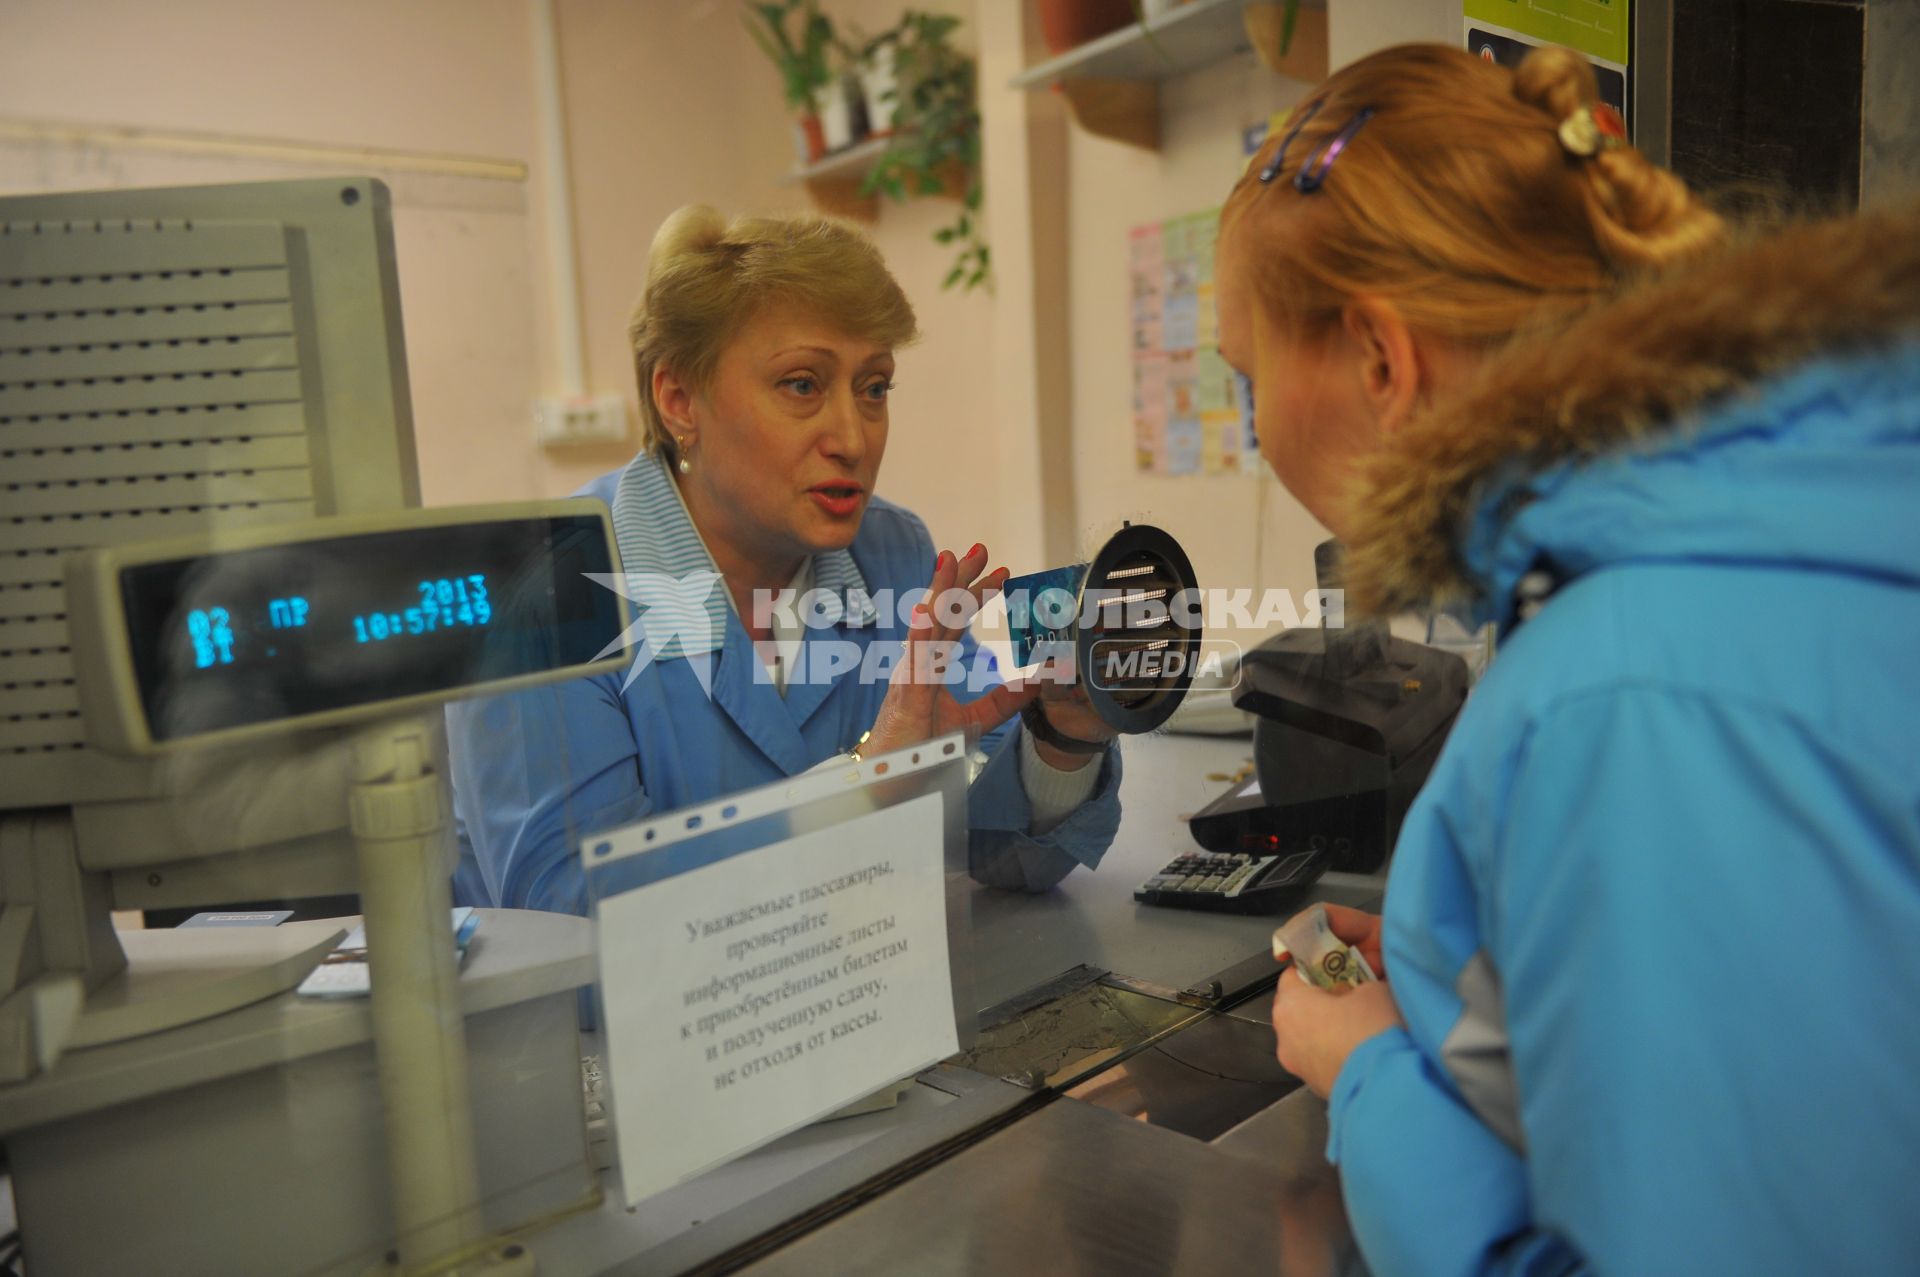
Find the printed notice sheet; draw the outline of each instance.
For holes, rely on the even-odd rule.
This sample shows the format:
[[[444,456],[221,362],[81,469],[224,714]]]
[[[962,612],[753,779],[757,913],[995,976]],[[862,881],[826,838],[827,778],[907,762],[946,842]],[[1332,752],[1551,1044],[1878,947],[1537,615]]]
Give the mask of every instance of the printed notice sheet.
[[[954,1054],[958,1047],[949,963],[940,793],[931,793],[737,854],[600,899],[597,910],[606,1057],[618,1151],[628,1205],[750,1150]]]

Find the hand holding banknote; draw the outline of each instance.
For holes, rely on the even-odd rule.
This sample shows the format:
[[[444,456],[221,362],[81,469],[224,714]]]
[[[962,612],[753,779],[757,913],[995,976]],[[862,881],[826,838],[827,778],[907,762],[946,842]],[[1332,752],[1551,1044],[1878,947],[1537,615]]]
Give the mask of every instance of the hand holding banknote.
[[[1278,1062],[1324,1099],[1330,1092],[1346,1060],[1362,1042],[1403,1022],[1389,986],[1382,979],[1379,918],[1336,906],[1317,905],[1290,920],[1273,934],[1276,960],[1292,959],[1302,978],[1278,981],[1272,1015]]]
[[[1375,981],[1384,970],[1380,944],[1380,916],[1348,908],[1318,904],[1292,918],[1273,933],[1272,948],[1275,961],[1291,959],[1300,979],[1325,990]]]

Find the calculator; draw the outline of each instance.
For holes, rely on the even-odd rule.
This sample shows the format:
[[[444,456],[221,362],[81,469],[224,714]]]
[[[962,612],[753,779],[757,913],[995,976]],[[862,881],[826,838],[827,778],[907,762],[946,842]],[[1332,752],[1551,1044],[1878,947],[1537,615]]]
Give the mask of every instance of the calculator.
[[[1268,854],[1195,851],[1182,853],[1135,889],[1134,900],[1150,905],[1240,914],[1273,914],[1297,905],[1306,891],[1329,868],[1330,856],[1323,847]]]

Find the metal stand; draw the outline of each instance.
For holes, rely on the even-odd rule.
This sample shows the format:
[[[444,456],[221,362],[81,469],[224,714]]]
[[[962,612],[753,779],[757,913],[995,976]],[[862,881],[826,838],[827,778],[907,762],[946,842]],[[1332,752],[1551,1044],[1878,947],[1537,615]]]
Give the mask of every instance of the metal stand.
[[[405,718],[368,728],[356,736],[349,823],[356,842],[371,981],[371,1010],[386,1131],[396,1243],[390,1266],[404,1272],[521,1275],[535,1272],[534,1259],[523,1245],[490,1246],[482,1219],[455,942],[451,928],[451,869],[445,854],[449,802],[444,779],[431,769],[434,740],[427,722]]]

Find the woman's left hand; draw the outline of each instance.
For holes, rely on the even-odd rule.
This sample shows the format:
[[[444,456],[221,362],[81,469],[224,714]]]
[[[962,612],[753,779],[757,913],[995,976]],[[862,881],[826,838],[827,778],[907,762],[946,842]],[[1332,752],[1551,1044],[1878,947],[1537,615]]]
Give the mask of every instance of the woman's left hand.
[[[1349,1056],[1360,1044],[1386,1030],[1404,1024],[1389,984],[1380,980],[1337,991],[1325,991],[1302,980],[1292,968],[1283,971],[1278,983],[1272,1014],[1279,1063],[1322,1099],[1327,1098]]]
[[[1002,724],[1041,692],[1035,684],[997,686],[971,701],[962,702],[953,696],[945,662],[951,659],[980,605],[1000,589],[1009,575],[1004,567],[984,574],[989,552],[978,544],[962,559],[943,551],[937,559],[926,603],[916,609],[886,696],[861,751],[868,756],[910,746],[954,730],[966,731],[971,739]]]

